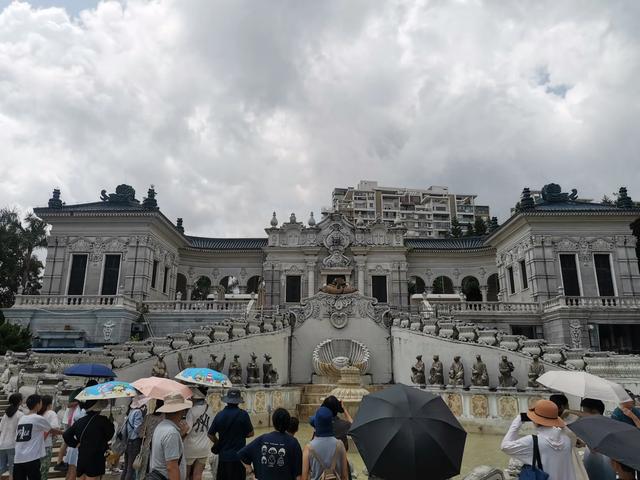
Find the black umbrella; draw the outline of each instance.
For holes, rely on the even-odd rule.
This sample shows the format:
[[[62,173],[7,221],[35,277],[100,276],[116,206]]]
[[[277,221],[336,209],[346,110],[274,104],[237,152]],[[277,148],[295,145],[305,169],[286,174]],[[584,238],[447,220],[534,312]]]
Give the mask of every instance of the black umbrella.
[[[430,478],[434,480],[450,478],[458,474],[460,470],[466,437],[466,433],[448,407],[440,397],[402,384],[398,384],[378,392],[364,397],[349,433],[354,440],[370,474],[388,480],[401,479],[405,480]]]
[[[636,470],[640,470],[640,430],[636,427],[623,422],[599,415],[595,415],[581,418],[567,426],[593,450]]]

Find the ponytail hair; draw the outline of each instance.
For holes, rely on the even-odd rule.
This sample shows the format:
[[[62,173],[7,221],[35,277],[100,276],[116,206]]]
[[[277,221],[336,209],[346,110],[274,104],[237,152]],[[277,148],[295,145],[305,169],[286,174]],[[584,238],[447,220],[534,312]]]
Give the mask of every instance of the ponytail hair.
[[[8,397],[9,406],[5,412],[8,418],[13,417],[18,410],[22,402],[23,396],[19,393],[13,393]]]

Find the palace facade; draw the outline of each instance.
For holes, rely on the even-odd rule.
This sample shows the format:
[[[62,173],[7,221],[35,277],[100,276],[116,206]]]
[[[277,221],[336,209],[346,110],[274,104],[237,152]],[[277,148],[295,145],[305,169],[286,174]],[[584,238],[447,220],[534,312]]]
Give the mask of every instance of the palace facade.
[[[158,336],[240,317],[258,309],[296,317],[305,307],[305,300],[323,286],[341,278],[365,296],[376,299],[376,306],[392,315],[417,315],[426,308],[440,316],[531,338],[544,338],[549,344],[640,354],[640,276],[636,242],[631,225],[640,218],[640,212],[623,188],[614,206],[578,200],[575,194],[565,194],[555,183],[543,187],[541,198],[535,200],[525,188],[513,215],[500,226],[494,221],[487,236],[442,239],[408,235],[404,222],[350,220],[337,210],[302,223],[293,213],[283,221],[274,214],[261,238],[209,238],[187,235],[180,219],[174,223],[161,212],[153,187],[142,201],[137,200],[133,188],[121,184],[112,195],[103,191],[99,202],[65,205],[57,189],[46,206],[33,211],[52,226],[48,242],[46,265],[40,295],[17,295],[15,305],[3,313],[9,321],[30,326],[35,336],[35,347],[52,349],[88,347],[127,341],[132,336]]]

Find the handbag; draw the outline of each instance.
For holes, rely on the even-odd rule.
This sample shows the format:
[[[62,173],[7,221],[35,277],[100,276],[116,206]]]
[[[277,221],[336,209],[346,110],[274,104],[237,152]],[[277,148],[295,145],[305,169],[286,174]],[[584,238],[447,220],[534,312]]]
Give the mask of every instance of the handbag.
[[[223,432],[220,432],[218,436],[218,441],[214,444],[212,445],[211,449],[211,453],[216,454],[214,455],[219,455],[220,451],[220,440],[223,436]],[[235,415],[227,426],[224,432],[225,436],[233,424],[240,414],[241,410],[238,408],[236,413]]]
[[[533,459],[531,465],[524,465],[519,475],[519,480],[548,480],[549,476],[543,469],[541,459],[538,443],[538,439],[537,435],[532,435],[533,441]]]
[[[127,414],[126,420],[119,429],[111,446],[111,451],[119,455],[123,455],[126,450],[127,445],[128,441],[128,426],[130,425],[129,421],[129,417]]]

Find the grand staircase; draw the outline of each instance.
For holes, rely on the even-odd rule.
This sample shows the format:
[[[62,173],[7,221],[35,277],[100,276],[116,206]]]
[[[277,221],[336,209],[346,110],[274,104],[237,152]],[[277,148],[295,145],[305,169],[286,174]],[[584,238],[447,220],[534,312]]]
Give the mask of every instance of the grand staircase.
[[[307,421],[309,417],[314,415],[316,410],[319,408],[323,401],[331,392],[337,386],[334,384],[310,384],[301,386],[303,389],[300,402],[297,406],[297,414],[301,423]],[[363,387],[371,393],[378,391],[386,387],[383,385],[366,385]],[[354,413],[351,408],[349,408],[349,413]]]

